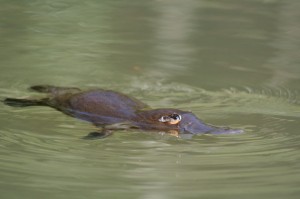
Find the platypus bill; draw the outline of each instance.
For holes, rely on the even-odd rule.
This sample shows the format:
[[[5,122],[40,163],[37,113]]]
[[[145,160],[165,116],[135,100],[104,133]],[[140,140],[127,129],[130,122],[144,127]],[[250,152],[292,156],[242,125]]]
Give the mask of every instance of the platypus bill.
[[[45,98],[35,99],[28,98],[24,99],[8,98],[4,99],[5,104],[16,107],[37,106],[48,106],[53,108],[73,117],[93,123],[96,127],[100,127],[99,131],[91,133],[85,137],[87,139],[102,138],[112,134],[112,130],[135,128],[137,129],[163,131],[178,136],[185,134],[205,134],[209,133],[214,134],[222,134],[241,133],[243,130],[216,127],[214,126],[205,124],[191,112],[168,108],[162,109],[152,109],[144,103],[136,99],[118,92],[100,89],[84,91],[77,88],[68,88],[43,85],[29,87],[33,90],[38,92],[47,94]]]

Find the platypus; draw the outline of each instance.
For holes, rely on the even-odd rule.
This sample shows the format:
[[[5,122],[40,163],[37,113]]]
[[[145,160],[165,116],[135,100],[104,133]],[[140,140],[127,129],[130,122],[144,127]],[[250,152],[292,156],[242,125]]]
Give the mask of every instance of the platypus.
[[[39,99],[31,98],[20,99],[12,98],[6,98],[4,101],[5,104],[16,107],[39,106],[49,106],[70,116],[93,123],[96,127],[100,127],[98,131],[90,133],[90,134],[84,138],[103,138],[112,134],[112,130],[133,128],[145,130],[153,130],[161,132],[165,132],[178,135],[183,134],[203,134],[210,133],[214,134],[227,133],[239,133],[243,130],[216,127],[211,125],[206,124],[195,116],[192,112],[184,111],[177,109],[168,108],[156,109],[152,109],[146,104],[134,98],[118,92],[110,90],[98,89],[83,91],[79,88],[65,87],[58,87],[46,85],[31,86],[30,89],[41,93],[46,93],[48,96]]]

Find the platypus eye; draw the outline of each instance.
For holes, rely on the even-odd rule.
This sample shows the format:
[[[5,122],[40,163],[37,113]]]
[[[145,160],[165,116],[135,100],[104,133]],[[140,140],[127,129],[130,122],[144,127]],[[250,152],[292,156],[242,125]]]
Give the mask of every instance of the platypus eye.
[[[176,124],[180,122],[181,120],[181,115],[177,114],[172,114],[167,116],[163,116],[158,120],[161,122],[168,122],[170,124]]]
[[[180,121],[181,120],[181,116],[177,114],[173,114],[169,116],[171,119]]]

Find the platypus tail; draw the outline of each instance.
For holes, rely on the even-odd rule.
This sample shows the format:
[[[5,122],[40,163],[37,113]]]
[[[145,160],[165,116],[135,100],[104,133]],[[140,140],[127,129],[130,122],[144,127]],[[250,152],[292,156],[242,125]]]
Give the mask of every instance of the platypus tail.
[[[78,91],[76,92],[80,91],[80,89],[72,87],[59,87],[48,85],[34,85],[36,86],[31,86],[30,89],[41,93],[56,93],[60,92],[58,93],[65,92],[73,92]]]
[[[7,98],[3,100],[3,103],[10,106],[16,107],[20,107],[35,106],[46,106],[47,104],[48,98],[38,99],[23,99],[11,98]]]
[[[36,86],[31,86],[30,89],[41,93],[45,93],[48,94],[48,97],[36,99],[28,98],[7,98],[3,100],[2,100],[4,104],[15,107],[19,107],[36,106],[50,106],[49,104],[50,98],[52,98],[58,95],[66,93],[75,93],[80,91],[80,89],[72,87],[59,87],[47,85],[34,85]]]

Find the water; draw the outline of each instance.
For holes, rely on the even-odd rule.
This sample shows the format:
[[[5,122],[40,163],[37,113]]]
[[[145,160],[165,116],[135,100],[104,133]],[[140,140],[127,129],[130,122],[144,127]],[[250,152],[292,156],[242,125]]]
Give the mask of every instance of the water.
[[[80,139],[95,129],[92,125],[66,116],[46,107],[16,108],[0,105],[0,198],[131,198],[147,199],[190,198],[290,198],[300,198],[300,157],[299,152],[300,130],[300,53],[299,1],[295,0],[241,0],[216,1],[200,0],[178,1],[171,0],[140,1],[101,1],[91,0],[83,1],[57,0],[32,1],[17,1],[1,0],[0,13],[0,97],[23,97],[36,94],[27,92],[27,86],[38,84],[47,84],[85,88],[101,87],[121,91],[142,100],[153,107],[169,107],[192,111],[207,123],[244,129],[246,133],[234,135],[199,135],[187,140],[154,132],[128,131],[116,131],[113,136],[103,140],[89,141]]]

